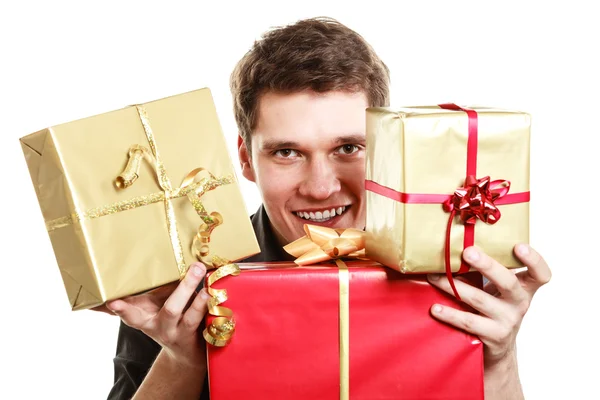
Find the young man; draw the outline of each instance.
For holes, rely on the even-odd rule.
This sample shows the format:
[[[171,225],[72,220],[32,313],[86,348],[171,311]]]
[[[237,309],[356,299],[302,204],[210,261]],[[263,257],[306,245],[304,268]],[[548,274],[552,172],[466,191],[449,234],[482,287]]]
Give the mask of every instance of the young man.
[[[304,235],[303,224],[308,222],[327,226],[365,228],[364,159],[365,135],[365,108],[389,104],[389,70],[362,37],[345,26],[329,19],[310,19],[269,32],[242,58],[232,75],[231,85],[235,114],[240,133],[239,155],[243,176],[256,183],[264,203],[251,218],[263,252],[245,261],[274,261],[288,258],[282,250],[282,246]],[[109,399],[137,398],[152,399],[168,398],[187,399],[207,398],[205,345],[198,329],[205,315],[208,296],[205,289],[195,292],[205,274],[204,266],[197,263],[192,265],[183,281],[143,295],[110,302],[107,306],[122,319],[115,362],[115,383]],[[464,258],[490,281],[485,292],[457,281],[463,300],[479,311],[478,315],[435,305],[430,309],[433,317],[479,336],[485,344],[485,383],[486,399],[523,398],[518,375],[515,342],[521,321],[536,290],[550,279],[550,270],[541,257],[530,247],[521,244],[514,249],[529,270],[517,275],[500,265],[476,248],[467,248],[464,253]],[[447,278],[435,275],[430,278],[430,283],[452,294]]]

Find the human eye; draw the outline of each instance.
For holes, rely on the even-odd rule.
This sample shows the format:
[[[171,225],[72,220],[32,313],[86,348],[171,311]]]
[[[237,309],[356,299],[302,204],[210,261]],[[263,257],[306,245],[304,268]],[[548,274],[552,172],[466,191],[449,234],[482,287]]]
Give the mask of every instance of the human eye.
[[[273,155],[279,158],[283,158],[287,159],[291,158],[298,157],[298,153],[296,150],[290,149],[281,149],[273,152]]]
[[[363,147],[358,145],[352,144],[346,144],[341,146],[336,149],[336,152],[341,155],[351,155],[361,150]]]

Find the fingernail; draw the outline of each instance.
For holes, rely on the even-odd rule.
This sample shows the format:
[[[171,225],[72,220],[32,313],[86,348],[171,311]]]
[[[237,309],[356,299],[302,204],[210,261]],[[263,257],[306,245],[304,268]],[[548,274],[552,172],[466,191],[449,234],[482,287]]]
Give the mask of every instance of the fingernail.
[[[204,289],[201,289],[200,293],[198,293],[202,296],[201,297],[205,299],[209,299],[211,296],[207,293],[206,289],[202,288]]]
[[[204,276],[205,272],[205,267],[201,264],[194,264],[193,268],[192,269],[193,274],[199,277]]]
[[[428,280],[434,281],[438,281],[440,278],[440,274],[428,274],[428,277],[427,275]]]
[[[478,260],[479,260],[480,256],[478,251],[476,249],[472,248],[469,248],[465,250],[464,255],[465,259],[468,261],[474,262]]]
[[[516,249],[518,254],[521,256],[527,256],[529,253],[529,246],[525,244],[519,244]]]
[[[442,311],[442,306],[437,304],[432,307],[432,312],[435,314],[440,314]]]
[[[118,307],[113,307],[115,306],[111,303],[106,303],[106,306],[110,311],[114,313],[118,313],[120,311]]]

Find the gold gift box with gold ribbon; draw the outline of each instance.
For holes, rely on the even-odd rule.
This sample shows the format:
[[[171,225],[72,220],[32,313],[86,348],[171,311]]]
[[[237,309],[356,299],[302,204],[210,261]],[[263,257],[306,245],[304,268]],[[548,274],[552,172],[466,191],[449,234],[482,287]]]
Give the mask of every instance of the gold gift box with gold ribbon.
[[[464,272],[470,270],[461,258],[463,249],[474,244],[508,268],[523,266],[513,253],[513,248],[517,243],[529,241],[529,209],[530,115],[524,112],[482,107],[462,107],[452,104],[441,105],[400,108],[372,108],[367,110],[366,198],[367,203],[366,240],[366,257],[405,273]]]
[[[209,88],[205,88],[51,127],[21,138],[21,144],[72,309],[86,309],[100,305],[109,300],[143,292],[181,279],[190,263],[200,258],[208,264],[217,257],[233,261],[245,258],[260,251],[238,184]]]

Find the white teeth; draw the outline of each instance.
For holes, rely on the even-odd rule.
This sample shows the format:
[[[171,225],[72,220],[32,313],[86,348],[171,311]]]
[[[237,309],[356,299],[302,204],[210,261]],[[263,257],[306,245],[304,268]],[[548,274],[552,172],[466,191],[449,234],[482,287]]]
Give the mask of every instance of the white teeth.
[[[329,220],[337,215],[341,215],[346,209],[345,205],[344,207],[332,208],[331,210],[327,210],[314,212],[305,212],[301,211],[295,212],[298,217],[317,222],[323,222]]]
[[[297,216],[301,218],[309,219],[309,214],[305,212],[296,212]]]

